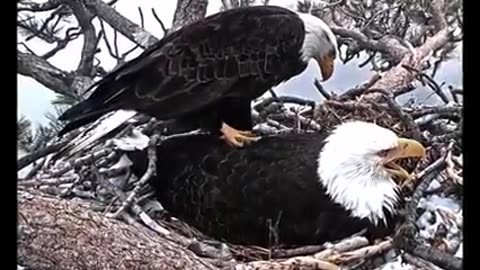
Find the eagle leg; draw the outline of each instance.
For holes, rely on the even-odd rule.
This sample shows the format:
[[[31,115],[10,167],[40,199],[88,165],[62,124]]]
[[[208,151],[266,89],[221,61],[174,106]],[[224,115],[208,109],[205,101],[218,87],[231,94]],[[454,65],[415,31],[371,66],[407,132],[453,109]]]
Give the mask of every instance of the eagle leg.
[[[252,142],[256,141],[260,139],[261,138],[256,136],[250,131],[243,131],[237,130],[227,124],[223,122],[220,131],[224,134],[220,137],[223,139],[229,144],[237,147],[241,147]]]

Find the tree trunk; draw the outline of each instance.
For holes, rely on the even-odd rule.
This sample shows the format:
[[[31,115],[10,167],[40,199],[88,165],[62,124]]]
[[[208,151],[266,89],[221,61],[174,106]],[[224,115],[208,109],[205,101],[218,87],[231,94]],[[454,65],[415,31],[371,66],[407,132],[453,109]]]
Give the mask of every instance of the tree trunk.
[[[117,220],[111,219],[92,211],[83,203],[52,197],[33,191],[19,190],[17,194],[18,200],[18,229],[17,234],[18,254],[17,260],[19,264],[34,269],[64,270],[73,269],[167,269],[217,269],[211,265],[203,261],[192,252],[163,237],[134,227]]]

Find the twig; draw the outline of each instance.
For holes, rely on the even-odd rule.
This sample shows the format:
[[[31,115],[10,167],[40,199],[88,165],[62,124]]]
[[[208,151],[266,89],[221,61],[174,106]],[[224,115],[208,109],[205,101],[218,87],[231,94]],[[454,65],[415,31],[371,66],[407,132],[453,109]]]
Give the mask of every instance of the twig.
[[[108,40],[105,29],[103,22],[103,20],[99,19],[101,30],[104,33],[103,38],[106,45],[107,49],[109,53],[114,59],[119,60],[119,56],[115,54],[115,53],[112,48]],[[114,32],[116,31],[114,28]]]
[[[73,192],[74,192],[74,188],[79,184],[83,182],[85,179],[85,178],[83,173],[79,173],[78,175],[77,173],[77,178],[74,180],[70,186],[60,192],[59,196],[61,197],[65,197],[69,195]],[[77,192],[76,194],[78,194]]]
[[[20,186],[27,187],[38,187],[43,185],[52,186],[56,186],[69,183],[72,183],[78,179],[78,175],[73,177],[69,177],[51,178],[43,178],[45,179],[39,178],[41,179],[27,180],[18,182],[19,187]]]
[[[396,113],[397,115],[405,125],[413,134],[413,138],[417,140],[422,141],[424,140],[424,137],[421,132],[419,126],[415,123],[413,119],[409,114],[405,113],[401,107],[396,101],[394,98],[394,94],[386,90],[380,89],[369,89],[368,92],[378,92],[382,93],[386,100],[388,105],[392,111]],[[369,101],[373,102],[373,100]]]
[[[461,259],[442,251],[436,249],[432,249],[431,247],[419,244],[411,248],[405,250],[410,253],[418,257],[433,263],[438,266],[444,269],[451,270],[459,270],[463,269],[463,263]]]
[[[445,104],[449,104],[449,100],[448,98],[442,90],[441,88],[436,81],[427,74],[413,67],[411,67],[407,65],[403,65],[401,66],[411,72],[416,72],[420,81],[422,81],[422,78],[426,79],[427,81],[428,86],[438,95]]]
[[[326,270],[335,269],[340,269],[340,267],[331,262],[338,258],[339,254],[363,247],[369,244],[366,238],[359,236],[352,236],[334,244],[328,243],[322,245],[327,248],[320,252],[311,256],[294,257],[286,260],[266,261],[255,261],[247,263],[246,265],[255,269],[293,269],[293,267],[297,267],[300,269],[328,269]]]
[[[122,206],[111,216],[114,218],[118,218],[121,213],[128,207],[129,207],[134,200],[135,197],[143,186],[152,177],[156,175],[156,163],[157,159],[156,152],[156,146],[158,139],[159,141],[159,136],[155,134],[150,139],[148,147],[148,166],[147,170],[137,183],[134,189],[127,198],[123,201]]]
[[[68,142],[69,141],[63,141],[40,149],[19,159],[17,162],[17,170],[20,170],[32,162],[40,158],[47,156],[47,155],[58,151],[65,146]]]
[[[252,268],[256,270],[268,270],[275,269],[279,270],[300,269],[306,269],[329,270],[340,270],[341,268],[335,264],[310,257],[295,257],[282,262],[262,261],[256,261],[250,262],[245,265],[251,269]]]
[[[25,177],[25,179],[29,179],[31,178],[42,168],[46,161],[46,158],[44,158],[41,160],[36,164],[34,166],[28,173]]]
[[[290,132],[294,129],[289,127],[283,125],[277,121],[273,120],[274,119],[267,118],[266,121],[268,125],[278,129],[281,131],[279,132]]]
[[[322,260],[328,260],[339,253],[346,252],[360,248],[365,246],[368,245],[368,241],[365,237],[359,236],[355,236],[353,237],[347,238],[339,242],[328,247],[325,250],[313,255],[314,258]]]
[[[163,22],[156,13],[155,9],[153,7],[151,10],[154,17],[160,25],[164,33],[165,36],[168,32],[168,30],[165,26]]]
[[[432,142],[435,143],[444,143],[448,142],[453,139],[456,140],[461,139],[462,133],[462,131],[461,130],[458,130],[445,134],[433,137]]]
[[[325,90],[318,80],[319,79],[315,79],[314,81],[314,85],[316,88],[325,99],[330,100],[332,97],[332,95]]]
[[[83,165],[93,162],[100,159],[101,158],[110,154],[112,150],[111,148],[105,148],[82,157],[75,160],[70,161],[65,167],[59,170],[55,171],[51,173],[50,177],[57,177],[62,175],[74,168]]]
[[[370,17],[368,21],[362,26],[362,31],[366,29],[376,18],[378,16],[384,13],[393,9],[400,8],[404,5],[403,4],[399,4],[387,8],[380,11],[379,11]]]
[[[71,33],[71,31],[79,30],[79,28],[77,27],[72,27],[68,29],[67,30],[64,39],[60,40],[57,41],[57,46],[44,54],[41,57],[44,59],[48,59],[52,57],[58,52],[66,47],[70,41],[72,41],[76,39],[81,35],[81,31],[76,31],[78,32]]]
[[[61,0],[49,0],[49,1],[42,3],[36,3],[32,1],[22,1],[18,3],[19,6],[17,10],[18,12],[23,11],[30,11],[34,12],[43,11],[48,11],[56,8],[59,7],[62,2]]]
[[[460,184],[458,183],[463,183],[463,181],[462,177],[459,177],[454,171],[454,163],[452,160],[452,150],[454,142],[453,141],[449,144],[448,148],[447,153],[445,158],[446,168],[445,167],[446,174],[449,179],[455,183]]]
[[[393,245],[391,240],[387,240],[371,246],[364,247],[353,251],[341,253],[336,259],[335,257],[335,262],[343,264],[350,263],[357,260],[366,258],[381,254],[391,249],[392,249]]]
[[[272,251],[272,255],[271,253],[272,258],[287,258],[295,256],[299,256],[311,254],[313,253],[317,253],[326,249],[327,248],[323,245],[315,245],[311,246],[303,246],[298,248],[290,249],[284,249],[276,250]]]
[[[352,100],[359,96],[360,96],[365,93],[366,89],[367,90],[378,81],[381,77],[377,72],[375,75],[370,78],[367,82],[360,86],[358,86],[349,90],[345,91],[344,93],[339,96],[339,100]]]
[[[422,175],[423,181],[419,184],[406,208],[407,212],[406,222],[400,229],[395,237],[394,245],[414,255],[431,262],[443,268],[451,270],[459,270],[462,266],[462,260],[444,252],[436,250],[421,244],[415,238],[416,229],[415,224],[417,217],[416,208],[420,199],[423,195],[424,192],[433,180],[446,165],[445,161],[447,154],[438,161],[434,163],[437,168],[435,171],[433,168],[433,164],[427,168],[429,173],[426,172]]]
[[[141,8],[139,5],[138,9],[140,18],[141,26],[143,28],[145,28],[144,23],[144,16]]]
[[[289,96],[278,96],[276,97],[270,97],[266,98],[261,102],[254,106],[254,109],[260,112],[270,105],[271,104],[275,102],[278,102],[282,104],[287,103],[292,103],[304,106],[309,106],[313,107],[315,106],[315,102],[311,100],[307,100],[302,98]]]
[[[363,68],[366,65],[373,60],[376,54],[376,52],[372,52],[374,53],[371,53],[367,59],[362,63],[361,62],[358,66],[359,68]]]
[[[410,264],[414,265],[415,266],[420,269],[431,270],[442,270],[442,269],[431,263],[420,258],[414,256],[408,253],[403,253],[402,256],[403,259]]]
[[[405,109],[410,112],[410,115],[414,118],[418,118],[427,115],[432,114],[436,114],[444,116],[448,115],[456,115],[461,116],[463,109],[461,106],[437,106],[433,107],[426,107],[413,110]]]
[[[286,111],[285,114],[287,118],[298,120],[301,124],[305,125],[305,129],[311,128],[318,131],[321,130],[321,126],[314,120],[310,118],[307,118],[298,114],[294,113],[290,111]]]
[[[133,201],[134,196],[129,195],[128,199],[125,194],[121,191],[114,185],[104,178],[96,168],[92,170],[97,179],[103,187],[107,188],[112,194],[114,194],[123,201],[122,206],[113,214],[107,214],[108,217],[120,219],[125,212],[124,211],[126,207],[130,206],[132,210],[144,223],[146,225],[151,229],[156,232],[164,236],[169,236],[170,232],[161,226],[148,216],[139,205],[134,202]],[[133,190],[138,192],[137,188],[141,185],[139,185]],[[126,202],[132,197],[131,201],[126,204]]]

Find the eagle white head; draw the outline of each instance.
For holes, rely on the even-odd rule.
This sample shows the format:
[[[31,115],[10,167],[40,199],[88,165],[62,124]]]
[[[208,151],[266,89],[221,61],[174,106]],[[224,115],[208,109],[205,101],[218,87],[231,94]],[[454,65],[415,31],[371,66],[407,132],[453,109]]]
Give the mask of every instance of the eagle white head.
[[[304,13],[297,13],[303,22],[305,27],[305,37],[301,52],[303,61],[307,62],[314,58],[320,66],[323,80],[329,79],[333,73],[334,67],[334,62],[337,56],[337,41],[335,35],[327,24],[319,18],[310,14]]]
[[[380,220],[385,220],[384,212],[385,208],[393,214],[395,205],[398,201],[397,192],[398,186],[394,181],[392,177],[409,178],[409,174],[399,165],[394,162],[404,158],[422,158],[425,154],[425,148],[417,141],[399,137],[392,131],[372,123],[354,121],[339,125],[326,140],[318,159],[318,174],[328,193],[334,201],[342,205],[351,212],[354,217],[367,218],[376,223]]]

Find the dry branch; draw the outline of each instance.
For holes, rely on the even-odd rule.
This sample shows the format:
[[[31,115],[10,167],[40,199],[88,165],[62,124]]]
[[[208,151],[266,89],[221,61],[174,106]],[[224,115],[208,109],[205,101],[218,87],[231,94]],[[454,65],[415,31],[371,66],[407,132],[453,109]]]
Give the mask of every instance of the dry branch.
[[[146,171],[144,174],[136,184],[136,186],[129,196],[125,199],[121,207],[111,216],[116,218],[131,204],[141,188],[145,185],[150,178],[156,175],[156,161],[157,163],[156,147],[159,136],[154,134],[150,139],[148,147],[148,166]]]
[[[64,147],[68,142],[69,141],[64,141],[58,143],[47,146],[24,156],[17,161],[17,170],[20,170],[29,164],[35,161],[36,160],[58,151]]]
[[[131,41],[136,44],[144,48],[148,47],[152,45],[158,41],[158,38],[157,38],[147,31],[141,28],[140,26],[126,18],[106,3],[100,0],[83,0],[85,6],[98,16],[102,20],[106,22],[115,30],[119,32]]]
[[[53,91],[57,93],[67,95],[71,93],[68,90],[70,86],[69,81],[71,80],[71,76],[64,71],[59,69],[51,64],[46,60],[41,57],[28,53],[17,51],[17,72],[22,75],[30,77],[34,79],[44,86]]]
[[[437,32],[434,36],[427,38],[424,44],[419,47],[415,48],[404,56],[398,65],[397,65],[384,74],[381,79],[376,82],[371,88],[377,89],[381,89],[389,91],[397,91],[413,80],[415,75],[403,67],[408,66],[420,70],[422,65],[429,55],[435,51],[443,47],[449,40],[449,31],[446,27]],[[436,5],[438,1],[432,1],[432,6]],[[378,95],[372,95],[372,97],[378,97]]]
[[[23,1],[19,2],[19,5],[17,10],[18,12],[23,11],[30,11],[34,12],[43,11],[47,11],[52,10],[58,7],[59,7],[62,2],[61,0],[50,0],[43,3],[38,3],[31,1]]]

